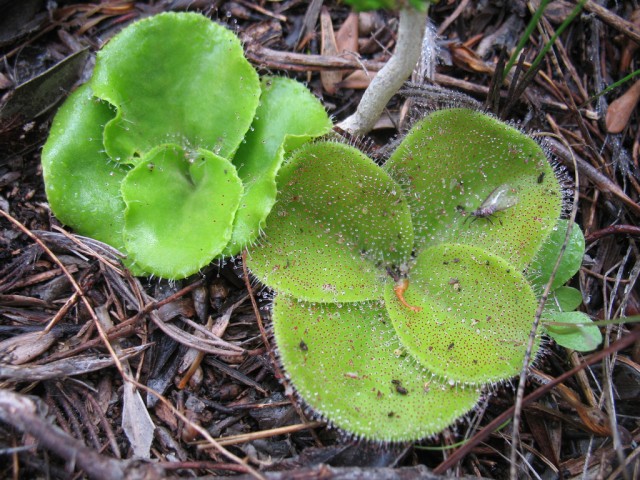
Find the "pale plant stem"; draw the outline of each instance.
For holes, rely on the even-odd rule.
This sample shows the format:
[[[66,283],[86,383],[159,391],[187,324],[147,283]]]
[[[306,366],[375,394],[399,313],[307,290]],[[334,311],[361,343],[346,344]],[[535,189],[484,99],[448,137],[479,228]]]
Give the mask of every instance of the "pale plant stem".
[[[338,124],[339,128],[353,135],[363,135],[367,133],[373,128],[391,97],[398,92],[404,82],[412,73],[419,59],[427,20],[427,11],[421,12],[408,8],[400,11],[398,33],[398,38],[394,54],[384,67],[378,72],[367,89],[364,93],[355,113]]]

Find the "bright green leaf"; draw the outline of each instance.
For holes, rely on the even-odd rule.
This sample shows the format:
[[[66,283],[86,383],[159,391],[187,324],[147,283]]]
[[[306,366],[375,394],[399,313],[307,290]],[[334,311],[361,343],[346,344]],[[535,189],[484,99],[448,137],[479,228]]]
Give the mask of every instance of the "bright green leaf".
[[[372,161],[353,147],[331,142],[320,142],[303,146],[281,170],[278,177],[279,194],[278,201],[267,220],[265,241],[251,251],[249,266],[254,274],[264,283],[274,289],[307,301],[330,302],[352,302],[382,298],[387,267],[399,266],[410,257],[413,243],[413,233],[410,216],[401,188]]]
[[[124,251],[122,235],[125,205],[120,192],[120,184],[130,167],[111,161],[104,151],[102,140],[103,125],[114,117],[115,113],[107,103],[94,98],[89,85],[84,85],[71,95],[57,113],[48,139],[42,153],[42,165],[47,197],[52,210],[61,222],[73,228],[80,234],[91,237],[109,244],[119,250]]]
[[[560,220],[557,227],[547,239],[544,243],[528,269],[528,274],[533,284],[541,289],[544,288],[550,277],[564,242],[568,226],[568,220]],[[585,241],[584,236],[579,226],[574,224],[569,239],[567,246],[553,281],[551,289],[555,289],[563,285],[577,273],[581,266],[585,250]]]
[[[408,304],[423,309],[419,311],[412,311],[398,301],[390,284],[387,288],[385,298],[388,311],[400,341],[420,364],[434,373],[454,382],[477,384],[500,381],[516,375],[521,369],[532,323],[536,312],[537,301],[529,285],[518,269],[496,256],[480,248],[468,245],[442,244],[424,250],[417,258],[408,276],[409,285],[404,297]],[[536,340],[534,357],[539,344]]]
[[[242,185],[233,165],[229,161],[206,150],[188,151],[176,145],[158,146],[142,158],[138,166],[129,172],[122,184],[122,192],[126,205],[124,238],[127,250],[133,262],[141,268],[164,278],[182,278],[195,273],[223,251],[231,236],[233,220],[242,194]]]
[[[549,311],[558,311],[569,312],[575,310],[582,302],[582,296],[579,290],[572,287],[561,286],[550,292],[545,308]]]
[[[465,409],[451,409],[450,393],[419,406],[410,398],[429,377],[429,393],[436,384],[440,392],[448,391],[445,385],[468,386],[504,381],[520,373],[539,301],[523,272],[557,224],[562,205],[562,189],[540,146],[520,132],[482,113],[455,109],[432,113],[412,129],[383,168],[396,182],[382,175],[372,162],[350,147],[328,143],[310,144],[295,153],[278,174],[279,200],[269,216],[261,245],[251,251],[249,266],[262,282],[277,291],[273,314],[275,336],[283,364],[296,390],[311,407],[348,432],[373,440],[410,440],[425,436],[437,425],[428,423],[434,416],[443,420],[438,430]],[[575,292],[559,289],[552,298],[563,308],[575,307]],[[541,343],[536,336],[531,354],[535,359]],[[404,367],[415,369],[407,378]]]
[[[583,352],[593,350],[598,347],[602,341],[602,335],[598,327],[592,324],[592,320],[584,312],[563,312],[550,314],[550,321],[543,322],[547,332],[559,345],[567,348]],[[558,325],[553,322],[572,325]]]
[[[405,189],[409,200],[419,250],[432,245],[449,242],[463,243],[482,247],[502,257],[519,269],[528,265],[557,222],[561,211],[563,193],[544,152],[536,142],[516,129],[484,113],[459,108],[436,111],[416,123],[384,167]],[[473,216],[471,212],[479,213],[482,207],[493,211],[491,215]]]
[[[276,299],[273,312],[274,332],[283,366],[297,393],[318,413],[328,418],[337,426],[357,436],[376,441],[408,441],[420,439],[444,429],[472,408],[479,401],[479,393],[473,388],[439,383],[431,373],[421,370],[412,359],[404,354],[382,305],[377,302],[345,304],[341,309],[334,304],[306,304],[279,295]]]
[[[260,88],[258,76],[244,56],[240,40],[228,29],[199,14],[191,13],[162,13],[132,24],[111,39],[98,54],[91,84],[95,95],[115,106],[119,114],[105,127],[105,145],[109,156],[117,161],[137,163],[139,157],[157,145],[175,143],[193,149],[204,148],[228,159],[237,149],[250,125],[259,102]]]
[[[251,128],[233,160],[245,189],[240,208],[236,217],[232,239],[225,253],[229,255],[235,255],[243,248],[256,240],[269,212],[274,205],[277,191],[276,176],[282,163],[285,153],[298,147],[312,138],[325,134],[331,130],[332,124],[319,100],[301,83],[287,78],[267,77],[262,80],[262,94],[256,116]]]

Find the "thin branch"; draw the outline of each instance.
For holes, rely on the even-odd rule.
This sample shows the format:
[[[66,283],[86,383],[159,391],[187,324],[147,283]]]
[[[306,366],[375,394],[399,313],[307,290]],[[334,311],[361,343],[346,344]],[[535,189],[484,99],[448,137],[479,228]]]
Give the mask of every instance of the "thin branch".
[[[92,448],[87,447],[80,441],[72,437],[58,427],[47,422],[43,417],[34,401],[29,397],[5,390],[0,390],[0,420],[22,432],[27,433],[37,439],[40,446],[55,453],[66,461],[75,464],[91,478],[101,480],[115,480],[125,478],[161,478],[164,472],[162,468],[153,464],[135,460],[117,460],[100,454]]]
[[[353,135],[363,135],[369,132],[376,123],[391,97],[398,92],[406,79],[410,76],[416,65],[420,56],[423,38],[426,26],[427,11],[422,12],[412,9],[405,9],[400,11],[398,34],[398,38],[394,54],[387,64],[378,72],[365,92],[354,114],[338,124],[339,128]]]
[[[587,357],[579,364],[534,391],[523,399],[522,406],[528,405],[542,397],[557,385],[564,382],[569,378],[581,370],[592,364],[599,362],[607,356],[613,353],[627,348],[632,345],[640,339],[640,330],[632,330],[626,336],[612,344],[608,347]],[[461,460],[468,454],[480,443],[487,439],[493,432],[512,417],[515,411],[515,404],[496,417],[472,438],[433,470],[435,474],[443,474]]]

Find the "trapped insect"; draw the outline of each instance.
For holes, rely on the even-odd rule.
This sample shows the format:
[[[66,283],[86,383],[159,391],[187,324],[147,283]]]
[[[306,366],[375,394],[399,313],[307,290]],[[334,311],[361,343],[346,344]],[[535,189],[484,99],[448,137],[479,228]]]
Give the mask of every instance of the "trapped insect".
[[[472,222],[480,218],[485,218],[492,224],[492,219],[496,213],[503,211],[516,205],[518,200],[513,188],[507,184],[502,184],[493,190],[476,210],[469,212],[470,216],[474,217]],[[466,223],[469,217],[465,218]]]

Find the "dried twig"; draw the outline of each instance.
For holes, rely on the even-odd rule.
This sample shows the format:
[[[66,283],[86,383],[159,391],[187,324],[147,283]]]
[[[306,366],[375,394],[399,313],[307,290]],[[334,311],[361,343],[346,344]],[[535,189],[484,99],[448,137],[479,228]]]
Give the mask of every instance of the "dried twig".
[[[569,243],[574,225],[578,209],[579,189],[579,177],[574,155],[569,146],[563,138],[559,138],[569,151],[574,165],[574,196],[572,202],[572,207],[567,229],[564,240],[548,280],[539,301],[530,333],[525,356],[519,378],[514,409],[512,434],[513,440],[510,458],[510,474],[514,479],[517,475],[517,451],[519,444],[519,431],[526,380],[529,372],[529,368],[531,361],[531,355],[535,342],[543,310],[544,310],[548,297],[552,289],[552,285],[566,249]],[[553,134],[543,134],[549,137],[557,137]]]
[[[602,21],[637,43],[640,43],[640,29],[632,23],[616,15],[606,8],[591,0],[587,0],[583,7],[587,11],[593,13],[599,17]]]
[[[601,361],[610,354],[625,349],[640,340],[640,329],[636,330],[632,330],[628,335],[612,344],[608,347],[585,358],[583,362],[554,379],[525,397],[522,402],[523,407],[539,399],[557,385],[564,382],[576,373],[590,365],[594,364]],[[510,419],[514,413],[515,409],[515,405],[506,410],[491,421],[486,426],[459,449],[434,469],[433,472],[437,474],[443,474],[472,451],[477,445],[485,440],[497,429],[504,423]]]
[[[59,378],[84,374],[110,367],[115,364],[113,356],[99,355],[86,355],[84,356],[75,356],[70,358],[55,361],[42,365],[21,365],[17,366],[9,365],[0,365],[0,379],[8,379],[14,381],[38,381]],[[117,358],[118,362],[131,358],[145,350],[150,345],[143,345],[123,350],[123,355]]]
[[[29,397],[5,390],[0,390],[0,420],[22,432],[26,433],[35,437],[41,446],[51,451],[73,465],[77,464],[90,478],[100,480],[119,480],[125,478],[162,478],[164,473],[162,468],[157,465],[136,460],[118,460],[101,455],[95,450],[86,446],[80,441],[72,437],[57,427],[47,422],[34,401]]]
[[[271,437],[279,435],[284,435],[306,430],[325,426],[324,422],[314,421],[316,422],[311,422],[275,428],[267,430],[242,434],[219,438],[217,440],[219,444],[224,446],[250,442],[254,440]]]

